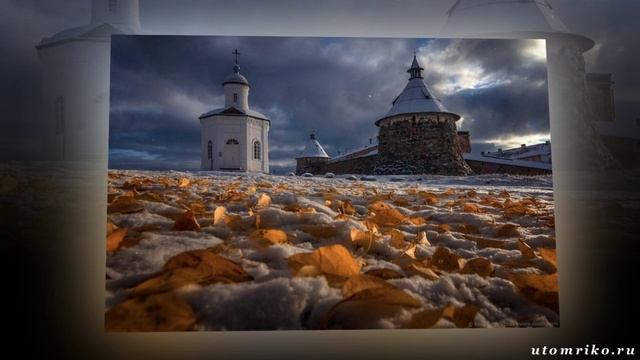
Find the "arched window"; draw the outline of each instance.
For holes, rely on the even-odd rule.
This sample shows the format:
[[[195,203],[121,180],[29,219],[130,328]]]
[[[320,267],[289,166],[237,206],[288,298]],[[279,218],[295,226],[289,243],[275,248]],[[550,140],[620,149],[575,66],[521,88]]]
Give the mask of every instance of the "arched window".
[[[109,0],[108,7],[110,12],[115,12],[117,8],[117,0]]]
[[[253,158],[256,160],[260,160],[261,158],[261,144],[260,142],[256,140],[253,144]]]
[[[58,135],[63,134],[65,130],[64,107],[64,97],[62,96],[58,96],[55,101],[55,112],[56,130],[56,134]]]
[[[234,103],[238,101],[238,94],[236,93],[233,94],[233,99]]]
[[[207,157],[208,159],[212,159],[212,141],[208,141],[207,150]]]
[[[239,144],[238,140],[231,138],[226,141],[226,144],[230,145],[231,144],[237,145]]]

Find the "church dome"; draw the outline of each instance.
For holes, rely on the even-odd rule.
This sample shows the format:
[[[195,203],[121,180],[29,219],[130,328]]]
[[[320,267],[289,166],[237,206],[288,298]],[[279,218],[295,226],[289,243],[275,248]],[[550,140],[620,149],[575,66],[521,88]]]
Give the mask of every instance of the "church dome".
[[[249,86],[249,82],[248,81],[244,76],[240,74],[239,69],[240,71],[240,66],[236,63],[233,68],[234,72],[230,74],[225,78],[223,83],[221,84],[224,85],[228,83],[232,83],[241,84]]]

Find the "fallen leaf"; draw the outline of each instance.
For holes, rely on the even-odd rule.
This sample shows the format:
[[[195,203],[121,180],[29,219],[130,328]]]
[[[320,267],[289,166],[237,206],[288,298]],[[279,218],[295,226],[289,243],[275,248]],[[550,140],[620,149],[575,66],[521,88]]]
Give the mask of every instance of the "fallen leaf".
[[[375,268],[377,269],[372,269],[367,271],[366,274],[369,275],[375,276],[386,280],[391,279],[403,278],[403,275],[395,270],[387,268]]]
[[[539,305],[547,307],[557,312],[558,312],[558,273],[539,275],[541,274],[521,273],[509,273],[507,277],[518,288],[522,294],[530,300]]]
[[[258,199],[256,206],[259,207],[268,207],[271,203],[271,197],[268,195],[264,193],[261,193]]]
[[[123,195],[115,198],[113,202],[108,206],[108,213],[122,213],[122,214],[138,212],[144,210],[144,204],[132,196]]]
[[[490,261],[481,257],[477,257],[479,258],[474,258],[466,261],[461,273],[466,274],[477,274],[483,277],[486,277],[492,274],[493,270],[493,266]]]
[[[556,270],[557,268],[557,260],[556,249],[540,248],[539,247],[538,252],[539,252],[541,257],[552,265]]]
[[[346,298],[360,291],[371,288],[378,288],[382,287],[393,288],[394,286],[384,280],[374,276],[363,274],[357,274],[350,277],[342,286],[341,291],[344,298]]]
[[[253,280],[252,277],[237,264],[218,255],[211,251],[205,250],[195,250],[181,253],[167,261],[160,273],[144,281],[132,289],[132,293],[136,296],[144,296],[157,293],[172,291],[189,284],[207,285],[215,283],[235,283]]]
[[[190,184],[190,180],[187,178],[181,178],[179,181],[179,185],[178,185],[180,188],[184,188],[189,186]]]
[[[337,228],[333,226],[329,225],[309,224],[305,224],[300,227],[302,231],[312,235],[316,237],[323,238],[328,238],[333,237],[337,235]]]
[[[465,203],[462,208],[463,212],[472,213],[480,213],[481,211],[479,207],[475,204],[471,203]]]
[[[218,206],[214,211],[214,225],[217,226],[225,224],[226,214],[226,208],[222,206]]]
[[[327,246],[320,247],[310,253],[302,253],[293,255],[288,258],[288,263],[291,270],[295,276],[299,276],[301,268],[307,265],[311,265],[316,267],[320,273],[324,275],[330,283],[335,283],[343,280],[351,276],[359,273],[361,265],[353,258],[351,254],[343,245],[336,244]]]
[[[250,229],[255,227],[257,218],[256,215],[249,216],[245,217],[238,215],[232,214],[228,214],[224,219],[225,222],[228,228],[235,231],[242,231]]]
[[[464,264],[464,259],[457,254],[444,247],[438,246],[436,250],[432,256],[429,260],[428,265],[439,269],[445,271],[450,272],[459,271],[463,268]]]
[[[475,317],[479,310],[476,306],[467,304],[461,307],[457,307],[453,308],[452,315],[450,309],[445,308],[444,312],[444,316],[451,320],[458,328],[465,328],[472,327]]]
[[[250,236],[251,239],[257,241],[262,245],[273,245],[285,243],[288,241],[287,235],[284,231],[277,229],[261,229],[259,230],[255,230]]]
[[[496,236],[504,238],[505,237],[517,237],[521,236],[521,235],[518,229],[518,226],[513,224],[505,224],[501,226],[496,230]]]
[[[489,247],[490,248],[501,248],[501,249],[505,247],[505,245],[504,241],[493,239],[476,236],[468,235],[464,235],[464,237],[468,240],[473,241],[480,247],[485,248]]]
[[[386,234],[390,235],[390,237],[389,244],[395,248],[402,249],[406,249],[411,245],[409,242],[405,241],[405,237],[404,233],[396,229],[392,229]]]
[[[370,219],[377,224],[381,226],[394,226],[399,224],[404,221],[406,217],[396,209],[385,203],[381,201],[377,201],[370,206],[370,210],[375,214]]]
[[[405,267],[405,271],[412,275],[417,275],[422,277],[428,280],[436,280],[440,278],[440,277],[436,272],[420,263],[414,262]]]
[[[125,228],[120,228],[115,230],[110,234],[107,237],[106,249],[109,253],[113,252],[117,250],[120,244],[125,237],[129,229]]]
[[[119,304],[108,310],[105,314],[105,331],[144,331],[148,332],[177,331],[185,331],[192,330],[196,322],[195,314],[188,303],[175,294],[171,293],[154,295],[142,298],[134,298],[125,300]]]
[[[437,231],[440,233],[445,233],[450,232],[451,228],[451,226],[447,224],[439,224],[437,228]]]
[[[524,257],[528,259],[533,259],[538,257],[530,246],[520,239],[518,241],[518,249],[522,254]]]
[[[419,300],[403,290],[390,286],[392,287],[371,287],[355,293],[334,305],[327,313],[325,324],[325,328],[352,329],[375,328],[379,326],[379,320],[385,318],[394,316],[404,309],[417,308],[423,306]]]
[[[431,246],[431,243],[428,241],[426,232],[425,231],[421,231],[414,237],[415,238],[411,241],[416,244],[420,244],[428,246]]]
[[[178,218],[176,220],[173,226],[172,230],[177,231],[196,231],[200,230],[200,226],[194,215],[194,213],[190,210],[188,210]]]
[[[421,329],[430,328],[434,326],[439,320],[443,318],[443,308],[437,308],[435,309],[426,309],[412,315],[408,328],[417,329]]]

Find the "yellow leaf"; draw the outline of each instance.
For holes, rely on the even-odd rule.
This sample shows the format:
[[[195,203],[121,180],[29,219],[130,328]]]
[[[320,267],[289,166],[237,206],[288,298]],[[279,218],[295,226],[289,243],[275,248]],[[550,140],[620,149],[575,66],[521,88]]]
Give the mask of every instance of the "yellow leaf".
[[[257,201],[257,207],[267,207],[271,204],[271,200],[270,196],[264,193],[261,193]]]
[[[185,331],[192,330],[196,322],[196,317],[189,304],[173,293],[168,293],[149,296],[148,297],[127,299],[109,310],[105,313],[105,331],[133,331],[138,332]]]
[[[466,261],[464,266],[461,272],[464,274],[477,274],[483,277],[486,277],[492,274],[493,270],[493,266],[491,262],[484,258],[479,257],[475,258]]]
[[[219,226],[217,225],[222,225],[225,223],[226,215],[226,208],[222,206],[218,206],[214,211],[214,225]]]
[[[179,187],[182,188],[188,187],[190,184],[190,180],[187,178],[181,178],[179,181]]]
[[[318,271],[325,276],[330,283],[335,283],[351,276],[359,273],[360,269],[360,264],[354,259],[349,251],[342,245],[337,244],[321,247],[310,253],[304,253],[292,255],[287,259],[290,268],[295,276],[299,276],[300,271],[303,266],[310,265],[317,267]]]

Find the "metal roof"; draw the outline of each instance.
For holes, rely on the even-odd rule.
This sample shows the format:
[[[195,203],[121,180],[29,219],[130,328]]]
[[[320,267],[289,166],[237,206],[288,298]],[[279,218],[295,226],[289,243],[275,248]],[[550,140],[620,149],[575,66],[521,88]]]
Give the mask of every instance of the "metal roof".
[[[511,33],[516,32],[569,33],[568,29],[556,14],[551,4],[546,0],[457,0],[447,13],[449,17],[441,33],[450,35],[472,33],[467,30],[472,30],[476,34],[488,33],[493,34],[506,32]]]
[[[420,72],[411,71],[417,69],[422,69],[419,64],[415,56],[414,56],[411,68],[408,70],[412,75],[404,89],[400,94],[393,102],[391,108],[381,119],[400,114],[415,113],[435,113],[439,112],[444,113],[451,113],[442,103],[430,90],[424,82]]]
[[[322,158],[329,158],[328,154],[325,151],[321,145],[316,139],[315,134],[311,134],[308,142],[305,148],[301,154],[296,158],[305,158],[309,157]]]
[[[43,38],[36,47],[39,49],[54,46],[66,42],[77,40],[85,41],[89,40],[98,41],[109,41],[111,35],[118,34],[135,34],[136,30],[123,24],[97,23],[99,24],[91,24],[62,31],[53,35],[53,36]]]
[[[250,85],[248,81],[244,76],[240,74],[239,69],[240,71],[240,66],[236,63],[233,68],[234,72],[228,75],[224,80],[222,84],[233,83],[248,85]]]
[[[331,159],[329,162],[332,163],[353,159],[370,156],[378,154],[378,144],[374,145],[370,145],[350,150],[343,154]]]
[[[213,116],[248,116],[259,119],[263,120],[270,121],[267,116],[259,112],[252,110],[245,111],[234,107],[229,107],[227,108],[217,108],[199,116],[199,119],[201,119]]]
[[[517,160],[501,158],[497,158],[475,154],[467,154],[463,154],[463,158],[466,160],[483,162],[497,164],[516,166],[523,167],[539,169],[548,170],[552,170],[552,164],[543,162],[523,160]]]

